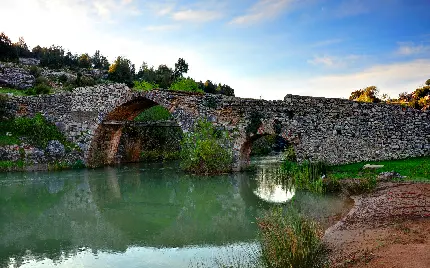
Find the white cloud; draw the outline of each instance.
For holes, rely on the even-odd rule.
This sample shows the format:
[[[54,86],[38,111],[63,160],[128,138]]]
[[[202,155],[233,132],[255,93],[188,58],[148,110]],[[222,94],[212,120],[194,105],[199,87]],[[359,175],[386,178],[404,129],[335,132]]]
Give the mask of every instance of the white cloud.
[[[272,19],[278,16],[289,7],[294,0],[259,0],[255,5],[250,8],[247,14],[234,18],[229,24],[251,24],[260,22],[266,20]]]
[[[145,32],[146,31],[153,32],[157,32],[168,31],[175,30],[179,28],[180,28],[180,26],[176,24],[167,24],[165,25],[151,25],[144,27]]]
[[[352,64],[356,63],[356,62],[361,59],[365,57],[364,56],[356,55],[351,54],[353,55],[348,55],[343,57],[327,56],[316,56],[312,59],[307,61],[309,63],[313,65],[321,65],[327,67],[338,68],[345,67]]]
[[[222,17],[222,13],[218,11],[202,10],[195,10],[189,9],[187,10],[183,10],[175,12],[172,14],[172,18],[177,21],[202,22],[206,22],[218,19]]]
[[[407,42],[409,43],[399,43],[399,47],[397,51],[396,50],[396,54],[406,56],[413,55],[417,55],[422,54],[428,52],[430,52],[430,46],[426,46],[422,44],[420,45],[416,45],[413,43]]]
[[[329,46],[335,44],[340,43],[344,40],[340,39],[329,39],[325,40],[319,41],[311,45],[311,47],[322,47]]]

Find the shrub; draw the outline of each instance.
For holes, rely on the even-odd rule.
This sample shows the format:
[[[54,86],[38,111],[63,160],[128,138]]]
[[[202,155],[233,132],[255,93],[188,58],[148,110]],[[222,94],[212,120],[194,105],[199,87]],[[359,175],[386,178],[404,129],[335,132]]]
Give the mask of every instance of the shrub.
[[[135,68],[134,64],[132,64],[130,60],[122,57],[117,57],[117,58],[114,63],[110,66],[108,73],[108,77],[111,81],[115,82],[124,83],[128,85],[126,86],[132,87],[133,85],[133,79],[135,72]]]
[[[172,119],[172,116],[169,111],[165,108],[159,105],[150,108],[144,111],[137,116],[134,120],[135,121],[146,122],[155,121],[168,120]]]
[[[260,239],[262,259],[266,267],[275,268],[293,267],[296,268],[310,268],[327,267],[328,261],[327,252],[321,240],[323,234],[322,230],[318,224],[300,215],[293,207],[289,207],[287,212],[280,208],[271,211],[261,218],[258,219],[258,225],[260,232]]]
[[[181,168],[189,172],[201,174],[214,174],[228,172],[231,170],[232,164],[232,154],[230,149],[230,144],[231,142],[227,132],[216,130],[214,126],[209,122],[205,121],[198,121],[193,132],[184,134],[181,144]]]
[[[149,91],[155,88],[157,88],[159,87],[158,84],[152,84],[146,81],[135,81],[133,82],[134,84],[133,89],[140,91]]]
[[[22,137],[29,143],[36,146],[43,148],[47,146],[48,141],[53,140],[58,140],[66,145],[71,146],[66,140],[64,136],[56,127],[56,126],[50,123],[40,114],[37,114],[32,118],[21,117],[6,121],[0,122],[0,128],[4,133],[9,132],[12,134],[12,137]],[[4,135],[3,133],[0,134]]]
[[[199,88],[198,85],[193,79],[189,78],[183,78],[176,81],[176,82],[171,85],[170,89],[175,91],[179,91],[192,92],[204,93],[204,91]]]
[[[251,150],[251,155],[260,156],[264,156],[269,154],[272,152],[275,141],[276,136],[274,135],[269,135],[261,137],[253,142]]]
[[[37,78],[41,75],[41,71],[40,70],[38,67],[33,65],[33,67],[32,65],[29,69],[29,73],[35,77],[36,78]]]
[[[32,95],[49,94],[51,90],[51,89],[52,88],[45,84],[39,84],[31,88],[27,89],[26,92],[27,95]]]

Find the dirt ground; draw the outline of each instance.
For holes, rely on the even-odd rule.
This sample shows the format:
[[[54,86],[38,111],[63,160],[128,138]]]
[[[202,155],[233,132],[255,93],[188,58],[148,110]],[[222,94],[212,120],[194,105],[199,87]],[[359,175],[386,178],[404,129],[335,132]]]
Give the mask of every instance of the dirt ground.
[[[351,211],[340,221],[326,231],[324,238],[331,252],[332,267],[361,267],[384,268],[430,268],[430,184],[418,183],[380,183],[374,192],[354,197],[355,204]]]

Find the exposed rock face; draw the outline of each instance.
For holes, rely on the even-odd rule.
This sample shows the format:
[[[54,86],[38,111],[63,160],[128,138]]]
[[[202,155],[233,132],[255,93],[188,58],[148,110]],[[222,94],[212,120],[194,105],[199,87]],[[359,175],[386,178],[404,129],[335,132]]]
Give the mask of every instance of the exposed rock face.
[[[0,86],[6,86],[15,88],[20,89],[25,89],[29,88],[33,86],[35,82],[35,77],[26,70],[22,68],[18,67],[13,64],[8,64],[0,63]]]
[[[298,161],[308,160],[315,161],[324,161],[330,164],[338,164],[374,160],[396,159],[430,155],[430,113],[388,104],[359,103],[342,99],[319,98],[287,95],[283,101],[268,101],[207,94],[203,95],[163,90],[155,90],[147,92],[139,92],[131,90],[123,84],[111,84],[77,89],[70,93],[30,97],[14,97],[9,100],[16,108],[15,114],[22,116],[31,116],[38,112],[44,114],[51,122],[55,123],[68,138],[80,146],[84,153],[87,163],[95,162],[112,163],[118,148],[123,126],[102,124],[105,122],[131,120],[144,110],[157,104],[167,108],[184,131],[190,131],[196,119],[210,118],[215,125],[229,131],[233,140],[233,152],[236,170],[248,164],[252,142],[263,135],[272,134],[280,135],[294,145]]]
[[[29,65],[38,65],[40,64],[40,60],[35,58],[19,58],[19,62],[20,64]]]
[[[64,156],[65,154],[65,149],[63,145],[57,140],[53,140],[49,141],[47,146],[46,151],[48,155],[54,158],[60,158]]]

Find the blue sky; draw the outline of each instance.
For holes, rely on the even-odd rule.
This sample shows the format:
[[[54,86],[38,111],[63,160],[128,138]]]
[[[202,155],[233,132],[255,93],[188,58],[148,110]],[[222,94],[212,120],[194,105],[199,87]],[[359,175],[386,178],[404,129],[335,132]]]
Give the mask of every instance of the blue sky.
[[[430,76],[430,0],[420,0],[233,0],[203,1],[183,0],[0,0],[2,15],[0,19],[0,31],[4,31],[15,41],[22,35],[30,46],[58,44],[76,53],[93,52],[98,49],[111,60],[120,55],[130,58],[138,68],[144,60],[150,65],[166,64],[172,67],[179,57],[183,57],[190,65],[189,75],[197,80],[210,80],[228,84],[234,88],[237,96],[270,99],[281,99],[287,94],[292,94],[347,98],[351,91],[371,85],[376,85],[382,93],[387,93],[392,97],[397,97],[400,92],[411,91],[423,84]]]

